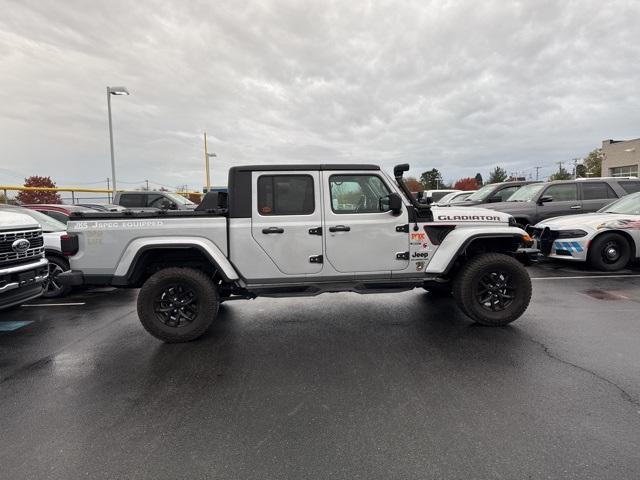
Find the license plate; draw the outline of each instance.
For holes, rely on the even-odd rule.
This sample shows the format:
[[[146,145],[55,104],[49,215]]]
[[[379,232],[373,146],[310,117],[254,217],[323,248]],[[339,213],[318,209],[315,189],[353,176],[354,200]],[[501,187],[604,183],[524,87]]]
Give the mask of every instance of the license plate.
[[[18,281],[21,282],[27,282],[35,279],[36,274],[35,270],[30,270],[32,271],[29,271],[18,273]]]

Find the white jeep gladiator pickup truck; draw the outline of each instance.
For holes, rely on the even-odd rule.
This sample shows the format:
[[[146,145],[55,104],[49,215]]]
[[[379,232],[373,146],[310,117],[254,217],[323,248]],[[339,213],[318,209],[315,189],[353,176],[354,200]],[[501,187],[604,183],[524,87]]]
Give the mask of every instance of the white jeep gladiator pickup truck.
[[[296,296],[347,291],[362,293],[391,292],[418,288],[454,296],[463,313],[484,325],[506,325],[521,316],[529,304],[532,286],[527,271],[515,257],[529,246],[530,239],[509,214],[476,208],[438,208],[416,202],[401,179],[409,165],[395,166],[393,179],[373,165],[320,165],[241,166],[230,168],[227,193],[209,193],[195,211],[124,212],[81,213],[72,216],[62,248],[70,258],[71,270],[58,277],[68,285],[88,284],[140,288],[137,305],[140,320],[149,333],[166,342],[190,341],[202,335],[216,317],[220,302],[260,296]]]

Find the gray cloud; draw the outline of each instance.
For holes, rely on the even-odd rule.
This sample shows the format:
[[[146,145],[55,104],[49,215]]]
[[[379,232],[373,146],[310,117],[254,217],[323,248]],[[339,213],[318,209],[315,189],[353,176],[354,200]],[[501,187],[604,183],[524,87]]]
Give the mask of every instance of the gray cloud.
[[[229,165],[247,163],[338,162],[412,163],[414,173],[437,166],[449,180],[486,172],[497,164],[528,173],[541,164],[550,174],[555,162],[586,154],[604,138],[640,137],[640,28],[640,8],[636,1],[597,1],[369,2],[272,1],[250,2],[158,2],[3,1],[0,22],[0,150],[2,183],[16,183],[23,174],[49,174],[60,184],[101,181],[109,175],[105,85],[126,85],[133,95],[113,98],[114,124],[119,178],[133,183],[145,179],[172,186],[186,184],[198,189],[203,181],[202,131],[210,133],[210,148],[219,155],[214,166],[214,183],[223,184]]]

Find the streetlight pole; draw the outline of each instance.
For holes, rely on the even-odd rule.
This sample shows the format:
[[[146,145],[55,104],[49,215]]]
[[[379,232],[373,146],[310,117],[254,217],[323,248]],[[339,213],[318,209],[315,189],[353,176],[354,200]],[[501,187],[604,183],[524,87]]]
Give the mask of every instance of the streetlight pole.
[[[113,194],[115,198],[116,190],[116,172],[114,154],[113,132],[112,125],[111,100],[111,95],[128,95],[130,94],[126,88],[121,86],[119,87],[111,87],[107,86],[107,93],[108,115],[109,130],[110,148],[111,161]]]
[[[216,157],[216,153],[208,153],[206,132],[204,132],[204,144],[205,162],[205,166],[206,188],[206,192],[209,192],[210,188],[210,157]]]

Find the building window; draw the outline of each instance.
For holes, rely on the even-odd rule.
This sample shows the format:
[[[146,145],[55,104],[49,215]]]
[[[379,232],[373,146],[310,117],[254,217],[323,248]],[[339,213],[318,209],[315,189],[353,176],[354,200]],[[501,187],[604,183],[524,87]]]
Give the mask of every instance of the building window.
[[[626,166],[610,168],[610,176],[615,177],[631,177],[629,176],[638,177],[638,165],[629,165],[631,166]]]

